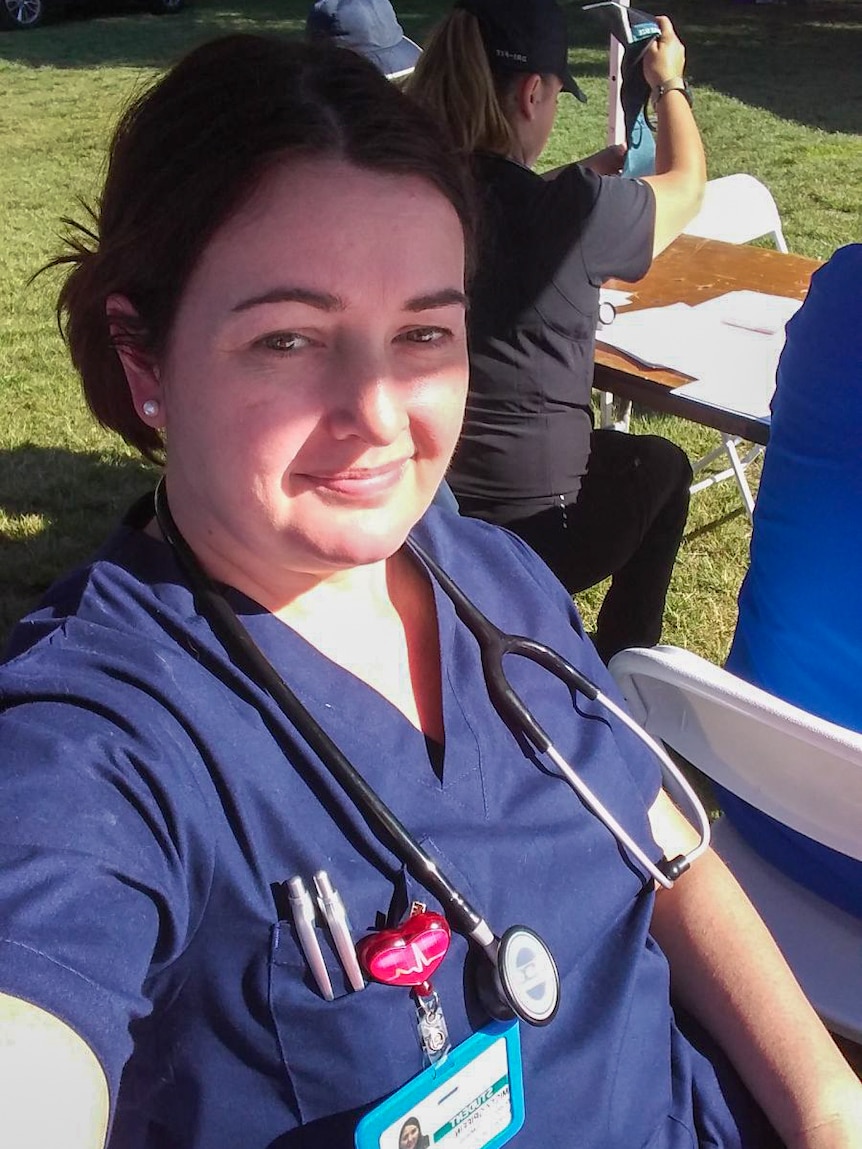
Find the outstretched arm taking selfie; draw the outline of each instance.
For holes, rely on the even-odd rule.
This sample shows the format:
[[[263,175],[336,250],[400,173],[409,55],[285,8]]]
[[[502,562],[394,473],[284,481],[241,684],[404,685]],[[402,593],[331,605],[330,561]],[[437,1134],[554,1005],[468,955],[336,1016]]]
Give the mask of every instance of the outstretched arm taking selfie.
[[[105,1144],[109,1105],[107,1083],[100,1064],[86,1043],[67,1025],[47,1012],[23,1000],[0,993],[0,1144],[18,1149],[99,1149]]]
[[[651,931],[669,959],[673,997],[717,1039],[789,1149],[859,1149],[862,1145],[862,1087],[803,994],[770,934],[726,866],[714,852],[708,850],[670,891],[658,890]],[[691,848],[697,837],[666,795],[661,794],[650,814],[655,836],[670,858]]]

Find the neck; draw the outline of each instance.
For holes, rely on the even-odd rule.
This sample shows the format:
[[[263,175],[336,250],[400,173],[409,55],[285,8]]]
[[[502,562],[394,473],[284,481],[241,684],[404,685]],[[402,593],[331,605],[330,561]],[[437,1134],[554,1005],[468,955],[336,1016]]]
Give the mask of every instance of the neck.
[[[529,156],[519,141],[515,138],[512,148],[506,157],[508,159],[519,164],[524,167],[529,169],[533,166]]]
[[[444,740],[437,621],[432,589],[426,577],[406,552],[400,551],[384,562],[350,571],[350,578],[330,579],[294,599],[288,610],[277,613],[313,647],[385,697],[417,728],[439,743]]]
[[[290,626],[320,652],[375,689],[401,711],[411,723],[437,741],[443,741],[443,729],[437,622],[433,594],[426,577],[406,553],[400,550],[385,560],[320,575],[290,571],[287,576],[263,585],[241,567],[195,540],[194,553],[209,576],[246,594]],[[159,539],[163,537],[155,519],[145,530]]]
[[[184,530],[176,525],[186,543],[209,578],[240,591],[286,622],[295,614],[299,617],[320,610],[343,610],[358,597],[371,604],[388,602],[387,560],[349,568],[318,572],[307,572],[281,568],[275,563],[263,563],[252,569],[236,562],[231,554]],[[167,542],[155,516],[144,529],[145,533],[157,540]],[[264,577],[256,577],[257,569],[263,571]]]
[[[302,632],[313,622],[336,635],[346,622],[356,623],[358,606],[372,619],[393,610],[389,569],[399,561],[397,555],[376,563],[356,567],[323,576],[309,577],[293,586],[289,595],[281,605],[262,604],[280,618]]]

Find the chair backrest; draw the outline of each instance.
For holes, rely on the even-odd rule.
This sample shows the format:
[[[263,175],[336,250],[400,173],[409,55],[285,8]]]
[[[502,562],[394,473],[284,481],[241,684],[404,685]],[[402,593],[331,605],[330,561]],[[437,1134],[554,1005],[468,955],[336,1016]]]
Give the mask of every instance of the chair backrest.
[[[633,649],[620,652],[610,661],[610,670],[623,691],[635,720],[715,781],[765,813],[796,830],[847,855],[862,860],[862,735],[824,721],[751,685],[694,654],[674,647],[661,646],[651,649]]]
[[[698,214],[684,230],[684,234],[739,244],[743,244],[765,236],[771,237],[779,251],[788,252],[777,206],[771,192],[761,181],[750,175],[740,173],[707,181],[702,208]]]

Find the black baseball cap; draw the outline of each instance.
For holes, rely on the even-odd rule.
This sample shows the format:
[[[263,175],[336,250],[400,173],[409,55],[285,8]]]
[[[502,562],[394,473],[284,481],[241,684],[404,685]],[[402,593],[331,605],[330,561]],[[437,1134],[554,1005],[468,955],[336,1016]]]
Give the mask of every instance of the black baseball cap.
[[[457,0],[455,7],[471,13],[479,22],[484,44],[493,70],[555,75],[562,81],[563,89],[585,103],[587,99],[570,72],[568,64],[568,39],[565,15],[556,0]]]

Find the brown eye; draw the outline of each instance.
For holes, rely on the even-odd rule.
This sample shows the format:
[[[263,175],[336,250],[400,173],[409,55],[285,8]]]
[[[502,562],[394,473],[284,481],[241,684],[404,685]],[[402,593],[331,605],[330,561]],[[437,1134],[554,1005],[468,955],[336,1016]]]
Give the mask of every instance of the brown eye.
[[[311,344],[311,340],[295,332],[279,332],[268,336],[258,341],[257,345],[267,350],[288,354],[298,351]]]
[[[433,344],[441,341],[451,336],[452,332],[447,329],[438,327],[421,327],[409,331],[399,338],[407,342],[422,344]]]

